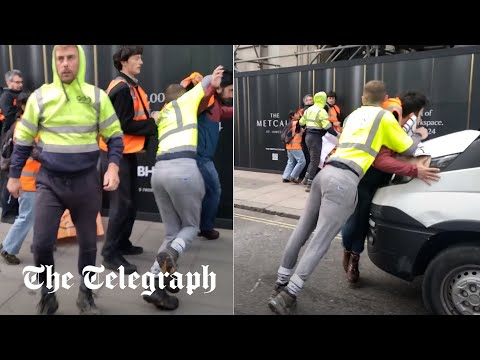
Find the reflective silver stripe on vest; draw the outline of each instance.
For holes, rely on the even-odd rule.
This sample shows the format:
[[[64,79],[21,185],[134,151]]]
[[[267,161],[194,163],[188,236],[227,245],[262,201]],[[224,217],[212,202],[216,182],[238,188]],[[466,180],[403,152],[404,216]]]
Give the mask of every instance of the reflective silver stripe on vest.
[[[33,139],[29,141],[23,140],[16,138],[15,141],[16,144],[23,146],[32,146],[34,142],[34,140]]]
[[[43,151],[61,153],[80,153],[91,152],[99,150],[98,144],[96,143],[91,144],[71,145],[70,144],[64,145],[49,144],[45,144],[39,140],[38,145]]]
[[[24,117],[22,117],[20,122],[21,122],[22,125],[26,127],[32,131],[36,134],[38,130],[38,127],[34,125],[34,124],[30,122]]]
[[[189,124],[180,128],[177,128],[170,130],[161,136],[158,141],[160,142],[169,136],[173,134],[181,132],[185,130],[191,129],[195,129],[197,128],[197,124],[195,123],[191,123],[193,124]]]
[[[21,176],[34,177],[36,177],[38,173],[39,172],[23,171],[21,172]]]
[[[391,110],[397,110],[399,113],[400,115],[402,112],[402,108],[397,105],[392,105],[388,107],[385,109],[391,112],[394,112]]]
[[[182,128],[183,126],[183,121],[181,111],[179,107],[178,103],[175,99],[172,103],[173,109],[174,107],[177,122],[177,126],[178,128]]]
[[[124,135],[122,132],[118,132],[114,133],[111,137],[108,137],[108,138],[102,135],[101,135],[105,143],[106,143],[111,139],[119,137],[123,139]]]
[[[318,111],[315,117],[315,120],[309,119],[306,120],[307,123],[306,126],[311,129],[315,129],[324,130],[328,129],[332,126],[330,122],[326,125],[328,126],[323,126],[321,121],[319,121],[322,109]],[[314,123],[316,125],[310,126],[308,125],[309,121],[310,123]],[[327,119],[328,118],[324,119],[327,120]]]
[[[365,144],[355,143],[343,143],[340,145],[338,145],[338,148],[354,148],[365,152],[369,154],[374,157],[376,157],[378,153],[378,152],[373,149]]]
[[[182,146],[176,147],[171,149],[167,151],[161,151],[163,152],[156,154],[158,155],[162,155],[180,152],[185,151],[189,151],[196,152],[198,147],[189,145],[184,145]]]
[[[99,125],[99,129],[102,130],[107,127],[114,123],[118,118],[115,112],[113,114],[101,123]]]
[[[95,87],[94,90],[94,98],[95,96],[94,104],[94,108],[96,112],[96,119],[97,129],[99,132],[100,126],[99,128],[100,114],[100,89],[97,87]]]
[[[144,116],[146,115],[144,111],[142,110],[138,110],[140,111],[136,111],[134,115],[136,117]]]
[[[97,125],[77,126],[61,126],[47,127],[43,125],[40,128],[42,131],[59,134],[65,134],[72,133],[77,134],[95,132],[97,131]]]
[[[40,88],[36,90],[35,89],[35,93],[37,101],[39,108],[39,119],[38,123],[40,123],[41,124],[44,120],[43,113],[44,115],[44,106],[43,99],[41,95],[41,90]]]
[[[380,125],[381,120],[386,111],[387,110],[381,109],[378,113],[374,120],[371,128],[368,134],[365,144],[359,143],[343,143],[338,145],[337,148],[354,148],[365,152],[369,154],[374,157],[379,153],[372,148],[372,144],[376,134]]]

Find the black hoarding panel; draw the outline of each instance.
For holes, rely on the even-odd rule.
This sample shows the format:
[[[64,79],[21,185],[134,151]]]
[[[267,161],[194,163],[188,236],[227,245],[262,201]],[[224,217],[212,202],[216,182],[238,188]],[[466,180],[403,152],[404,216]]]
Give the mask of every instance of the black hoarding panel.
[[[370,64],[366,65],[366,70],[365,82],[368,82],[374,80],[383,80],[383,64]]]
[[[320,69],[314,71],[314,77],[315,75],[314,84],[314,91],[312,92],[316,93],[321,91],[328,92],[332,90],[334,90],[334,69]],[[339,95],[338,92],[337,95]]]
[[[284,168],[286,157],[285,149],[280,140],[280,133],[287,120],[287,114],[280,112],[277,101],[278,95],[278,78],[276,74],[270,75],[249,78],[250,107],[250,128],[252,144],[255,144],[251,151],[251,164],[252,168],[265,169],[280,170]]]
[[[390,97],[394,97],[407,90],[417,90],[422,92],[427,95],[431,94],[431,84],[433,64],[433,59],[423,59],[385,63],[383,66],[383,80],[386,85],[388,94]]]
[[[363,92],[364,78],[364,65],[357,65],[359,66],[336,68],[335,71],[335,89],[337,96],[337,102],[344,116],[345,117],[361,105],[361,97]]]
[[[250,129],[248,107],[249,100],[247,90],[247,82],[248,78],[244,77],[235,79],[235,129],[235,166],[243,167],[247,168],[251,167],[249,157],[251,153],[250,146],[249,127]]]
[[[97,57],[98,87],[104,90],[106,90],[111,80],[117,76],[118,72],[113,65],[113,55],[119,47],[118,45],[96,45],[97,53]]]
[[[220,202],[217,214],[217,217],[224,219],[233,219],[233,166],[232,161],[234,149],[233,146],[233,128],[234,126],[233,121],[223,121],[220,125],[220,138],[217,146],[217,150],[214,161],[220,180],[222,190],[221,195]]]
[[[24,81],[23,85],[25,90],[32,91],[41,86],[44,82],[43,52],[42,45],[12,45],[13,68],[19,70],[23,73]]]
[[[468,128],[478,130],[480,129],[480,100],[479,102],[480,96],[480,57],[477,53],[474,56],[474,61],[472,83],[472,91],[470,95],[470,110],[471,108],[469,125]]]
[[[303,107],[303,97],[308,94],[310,94],[313,96],[314,89],[313,80],[313,70],[309,70],[311,71],[301,71],[300,74],[300,83],[299,100],[298,105],[299,107]]]
[[[94,74],[94,45],[81,45],[85,53],[86,62],[86,66],[85,81],[90,84],[95,85]],[[47,73],[48,78],[46,82],[53,82],[52,65],[52,54],[54,46],[52,45],[47,45],[46,48]],[[42,73],[43,75],[43,68]]]
[[[468,108],[468,103],[470,87],[471,60],[471,55],[461,55],[457,56],[443,57],[434,60],[434,68],[432,82],[431,104],[427,108],[422,119],[424,124],[428,129],[431,138],[462,130],[467,128]]]
[[[5,73],[10,70],[9,46],[7,45],[0,45],[0,73],[1,77],[0,84],[1,88],[6,86],[4,78]]]

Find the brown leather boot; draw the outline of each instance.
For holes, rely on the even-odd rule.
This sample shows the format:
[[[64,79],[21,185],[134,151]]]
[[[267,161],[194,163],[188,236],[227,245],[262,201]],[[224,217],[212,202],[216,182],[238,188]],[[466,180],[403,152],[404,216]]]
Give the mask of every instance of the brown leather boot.
[[[360,255],[354,254],[356,253],[351,253],[349,264],[348,263],[347,279],[349,282],[354,283],[358,282],[359,278],[359,261]]]
[[[344,249],[343,256],[343,267],[346,273],[348,272],[348,267],[350,259],[351,253],[351,251],[348,251]]]

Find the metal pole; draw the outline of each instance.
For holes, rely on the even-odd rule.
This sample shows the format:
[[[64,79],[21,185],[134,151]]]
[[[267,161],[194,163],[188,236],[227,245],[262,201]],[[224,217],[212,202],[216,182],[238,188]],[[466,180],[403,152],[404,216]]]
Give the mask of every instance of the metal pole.
[[[320,53],[318,53],[313,59],[310,63],[310,65],[314,63],[313,62],[320,56]],[[319,49],[324,49],[327,45],[321,45],[323,46]]]
[[[327,59],[325,62],[326,63],[328,63],[332,57],[336,54],[337,50],[336,48]]]
[[[337,59],[338,57],[345,49],[341,49],[338,53],[331,61],[331,62],[335,61],[336,57]]]
[[[318,49],[310,51],[303,52],[292,54],[286,54],[282,55],[270,56],[258,58],[236,61],[236,63],[247,62],[249,62],[257,60],[265,60],[275,58],[289,57],[294,56],[307,54],[333,50],[337,49],[349,48],[353,48],[361,46],[366,46],[364,45],[343,45],[345,46],[341,46],[329,48]]]
[[[363,47],[364,46],[360,47],[359,47],[349,59],[350,60],[352,60],[356,55]]]

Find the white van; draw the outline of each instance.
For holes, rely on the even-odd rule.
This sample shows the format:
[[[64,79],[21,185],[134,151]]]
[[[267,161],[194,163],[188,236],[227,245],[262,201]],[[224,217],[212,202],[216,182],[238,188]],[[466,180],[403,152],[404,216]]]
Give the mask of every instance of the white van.
[[[376,266],[393,275],[411,282],[417,276],[424,275],[423,284],[423,298],[426,308],[436,314],[473,314],[480,315],[480,131],[466,130],[429,140],[424,143],[424,150],[433,157],[430,166],[441,168],[441,179],[429,186],[421,180],[395,176],[388,186],[383,187],[378,190],[372,202],[369,233],[367,237],[369,257]]]

